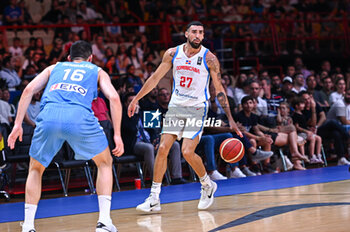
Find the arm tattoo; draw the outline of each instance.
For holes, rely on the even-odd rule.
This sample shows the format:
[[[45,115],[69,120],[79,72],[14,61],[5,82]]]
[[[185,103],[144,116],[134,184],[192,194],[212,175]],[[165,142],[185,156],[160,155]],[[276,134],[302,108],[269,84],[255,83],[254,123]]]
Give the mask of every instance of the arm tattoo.
[[[226,96],[224,92],[221,92],[217,94],[217,98],[219,102],[222,107],[223,108],[227,108],[228,106],[227,102],[226,101]]]
[[[170,52],[170,56],[173,57],[174,57],[175,53],[176,52]]]

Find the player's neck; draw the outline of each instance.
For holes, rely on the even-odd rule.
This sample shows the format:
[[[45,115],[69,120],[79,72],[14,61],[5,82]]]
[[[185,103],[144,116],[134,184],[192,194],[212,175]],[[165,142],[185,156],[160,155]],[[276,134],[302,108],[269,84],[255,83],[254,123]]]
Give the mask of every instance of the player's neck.
[[[185,53],[187,57],[191,57],[195,55],[201,50],[201,46],[198,48],[194,48],[187,42],[184,46],[184,53]]]

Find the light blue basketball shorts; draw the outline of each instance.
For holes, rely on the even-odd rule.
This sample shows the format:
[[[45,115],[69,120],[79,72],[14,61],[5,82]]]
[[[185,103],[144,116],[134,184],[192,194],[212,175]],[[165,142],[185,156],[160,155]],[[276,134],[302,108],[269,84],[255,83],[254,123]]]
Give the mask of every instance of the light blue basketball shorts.
[[[47,104],[37,117],[36,122],[36,126],[32,140],[29,155],[46,167],[49,165],[56,154],[60,149],[65,140],[71,146],[75,153],[75,159],[80,160],[89,160],[106,149],[108,146],[108,142],[102,128],[93,113],[86,109],[80,106],[68,105]]]

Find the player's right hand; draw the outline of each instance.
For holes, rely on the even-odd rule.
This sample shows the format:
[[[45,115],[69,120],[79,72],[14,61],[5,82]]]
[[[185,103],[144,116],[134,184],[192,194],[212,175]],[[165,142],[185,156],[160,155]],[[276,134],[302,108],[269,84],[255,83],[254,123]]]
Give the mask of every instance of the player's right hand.
[[[128,112],[128,116],[131,117],[134,115],[137,107],[138,106],[137,101],[132,100],[130,104],[129,103]]]
[[[115,144],[116,147],[112,150],[112,154],[115,156],[120,157],[124,152],[124,145],[122,140],[120,136],[114,136],[114,140]]]
[[[8,138],[8,142],[7,140],[8,146],[11,148],[9,149],[14,149],[16,140],[17,140],[18,137],[19,139],[19,141],[22,142],[23,129],[21,125],[14,124],[16,125],[13,128],[13,129]]]

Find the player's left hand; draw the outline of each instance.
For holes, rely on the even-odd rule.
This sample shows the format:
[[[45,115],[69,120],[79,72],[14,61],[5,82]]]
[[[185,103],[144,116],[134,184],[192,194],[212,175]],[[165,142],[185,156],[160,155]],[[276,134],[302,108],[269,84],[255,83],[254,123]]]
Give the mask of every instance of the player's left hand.
[[[17,140],[18,137],[19,139],[19,141],[22,142],[23,129],[21,125],[15,125],[13,128],[13,129],[8,138],[8,147],[9,145],[10,149],[14,149],[16,140]]]
[[[114,141],[116,146],[112,151],[113,155],[119,157],[124,153],[124,145],[122,140],[120,136],[114,136]]]

